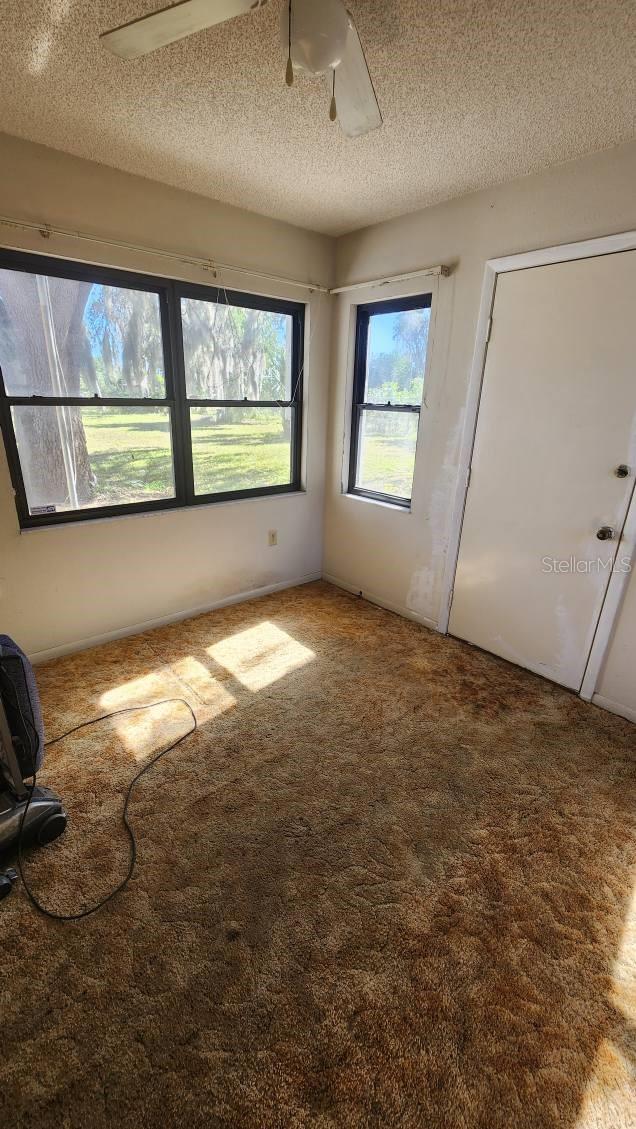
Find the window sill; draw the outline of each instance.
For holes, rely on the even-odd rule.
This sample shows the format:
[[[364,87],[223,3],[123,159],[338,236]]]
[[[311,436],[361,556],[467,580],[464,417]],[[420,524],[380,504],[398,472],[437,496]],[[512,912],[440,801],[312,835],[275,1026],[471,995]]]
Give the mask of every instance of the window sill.
[[[348,499],[370,505],[387,509],[395,513],[400,513],[409,516],[412,512],[412,505],[404,506],[397,503],[388,502],[378,499],[368,497],[358,494],[344,491],[342,495]]]
[[[276,501],[283,499],[307,497],[307,490],[297,490],[250,497],[229,499],[225,501],[205,502],[194,505],[171,506],[161,509],[131,513],[123,513],[74,521],[61,522],[22,528],[19,531],[20,535],[27,535],[36,534],[44,531],[76,529],[83,527],[90,529],[98,524],[109,523],[117,521],[139,519],[150,519],[175,514],[207,510],[212,508],[216,509],[248,503],[258,503],[264,501]]]

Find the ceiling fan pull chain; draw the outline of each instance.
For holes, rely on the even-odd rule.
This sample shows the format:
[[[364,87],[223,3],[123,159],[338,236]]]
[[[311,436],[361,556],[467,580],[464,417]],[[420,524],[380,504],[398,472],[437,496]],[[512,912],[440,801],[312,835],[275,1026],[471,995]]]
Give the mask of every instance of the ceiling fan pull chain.
[[[333,74],[332,95],[330,106],[329,117],[331,122],[335,122],[337,119],[337,107],[335,93],[336,70],[334,67],[332,73]]]
[[[291,34],[292,12],[292,0],[289,0],[288,19],[288,56],[285,80],[288,87],[292,87],[294,80],[293,65],[291,55]]]

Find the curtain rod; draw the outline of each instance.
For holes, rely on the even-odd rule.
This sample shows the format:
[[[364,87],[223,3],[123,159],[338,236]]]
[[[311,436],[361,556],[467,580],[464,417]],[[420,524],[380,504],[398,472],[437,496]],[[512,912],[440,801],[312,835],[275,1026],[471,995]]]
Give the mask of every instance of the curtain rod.
[[[270,282],[297,287],[311,292],[330,293],[329,288],[318,284],[304,282],[294,279],[275,275],[255,269],[234,266],[214,260],[167,251],[123,241],[96,236],[78,231],[65,229],[46,223],[39,224],[27,221],[17,220],[10,217],[0,216],[0,226],[24,230],[37,233],[45,240],[53,235],[70,238],[110,247],[146,254],[202,268],[212,273],[216,279],[219,270],[259,278]]]
[[[406,273],[359,282],[334,288],[329,291],[330,294],[339,294],[369,287],[382,286],[420,277],[429,276],[435,276],[448,277],[451,273],[451,268],[444,265],[437,265]]]

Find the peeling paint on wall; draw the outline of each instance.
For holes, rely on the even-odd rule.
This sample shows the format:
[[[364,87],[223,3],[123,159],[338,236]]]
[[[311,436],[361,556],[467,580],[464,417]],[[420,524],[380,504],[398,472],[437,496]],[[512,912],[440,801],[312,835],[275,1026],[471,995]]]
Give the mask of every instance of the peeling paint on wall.
[[[436,622],[439,620],[441,589],[447,554],[452,502],[457,473],[457,464],[463,421],[463,411],[461,417],[452,429],[447,442],[441,467],[431,491],[430,510],[428,517],[429,549],[428,559],[420,558],[413,573],[406,601],[408,609]]]

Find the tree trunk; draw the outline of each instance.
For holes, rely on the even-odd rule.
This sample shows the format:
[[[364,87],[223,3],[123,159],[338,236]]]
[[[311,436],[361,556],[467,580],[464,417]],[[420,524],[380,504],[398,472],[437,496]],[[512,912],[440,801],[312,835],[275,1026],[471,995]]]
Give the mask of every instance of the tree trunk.
[[[91,284],[52,278],[47,280],[49,298],[48,321],[42,310],[42,289],[35,276],[11,271],[1,271],[0,278],[5,314],[0,335],[0,358],[4,363],[9,394],[51,396],[60,393],[70,396],[79,395],[82,374],[90,387],[95,381],[95,371],[83,321]],[[62,506],[90,504],[93,494],[92,477],[85,433],[80,408],[34,407],[14,408],[14,424],[30,507],[48,505]],[[57,375],[51,370],[57,366]]]

